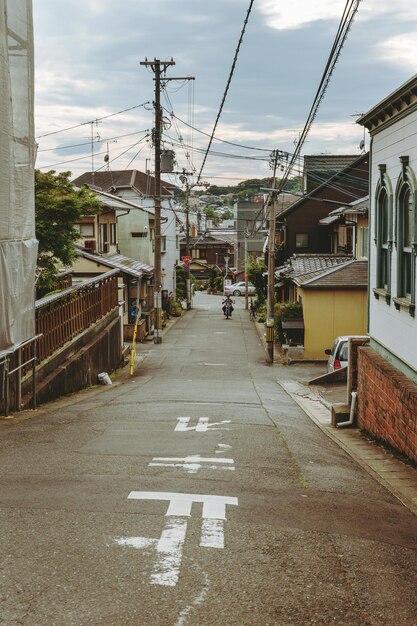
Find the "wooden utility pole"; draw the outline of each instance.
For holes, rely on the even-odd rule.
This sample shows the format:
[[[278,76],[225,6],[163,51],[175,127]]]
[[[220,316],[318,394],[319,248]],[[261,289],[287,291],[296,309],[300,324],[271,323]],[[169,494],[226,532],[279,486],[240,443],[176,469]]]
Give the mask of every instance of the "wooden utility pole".
[[[273,175],[272,190],[269,197],[269,228],[268,251],[268,277],[267,300],[266,338],[268,355],[268,362],[273,365],[274,359],[274,328],[275,306],[275,227],[276,205],[276,173],[278,157],[278,151],[273,151]]]
[[[147,59],[139,64],[149,67],[153,70],[155,77],[155,102],[154,100],[155,114],[154,145],[155,157],[155,177],[154,200],[155,219],[154,236],[154,276],[156,317],[155,322],[155,332],[154,343],[162,343],[162,338],[160,334],[162,326],[161,291],[162,286],[161,263],[161,147],[162,125],[162,111],[160,103],[161,80],[161,76],[170,65],[176,65],[172,58],[170,61],[161,61],[157,59],[149,62]]]

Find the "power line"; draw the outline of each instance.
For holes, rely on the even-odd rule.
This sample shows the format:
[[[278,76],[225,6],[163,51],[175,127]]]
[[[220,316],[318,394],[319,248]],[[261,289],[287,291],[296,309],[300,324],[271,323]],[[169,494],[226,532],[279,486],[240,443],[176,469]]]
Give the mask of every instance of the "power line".
[[[150,101],[137,105],[136,105],[117,112],[112,113],[102,117],[96,118],[92,120],[85,122],[80,123],[76,125],[65,128],[40,135],[35,138],[38,139],[68,131],[88,124],[106,119],[138,108],[143,107],[148,104],[150,104]]]
[[[234,72],[240,48],[248,21],[251,11],[253,6],[254,0],[250,0],[249,8],[248,8],[246,17],[243,26],[237,47],[235,53],[231,69],[223,96],[220,106],[206,151],[200,170],[198,175],[197,182],[200,182],[201,177],[210,149],[217,126],[218,122],[220,118],[227,95],[228,91]]]

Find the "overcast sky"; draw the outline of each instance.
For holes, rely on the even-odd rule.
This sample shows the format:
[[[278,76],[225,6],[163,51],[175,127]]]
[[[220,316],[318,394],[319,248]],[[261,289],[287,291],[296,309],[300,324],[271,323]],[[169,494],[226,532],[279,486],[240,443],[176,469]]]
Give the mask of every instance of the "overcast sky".
[[[198,174],[209,138],[200,132],[211,134],[223,95],[250,0],[34,0],[34,17],[36,80],[36,131],[39,147],[37,167],[44,169],[71,170],[74,175],[106,167],[103,158],[108,149],[111,169],[153,169],[151,143],[148,135],[152,127],[153,73],[139,63],[146,58],[174,59],[176,65],[168,70],[167,76],[176,77],[194,76],[195,81],[171,81],[167,84],[168,98],[162,93],[161,103],[164,107],[166,148],[175,148],[178,169],[194,167]],[[203,178],[211,184],[235,184],[245,178],[270,176],[268,154],[273,148],[293,153],[295,141],[304,125],[325,67],[345,5],[345,0],[255,0],[216,135],[220,139],[261,150],[252,150],[219,142],[214,142],[203,172]],[[363,0],[302,153],[360,154],[359,144],[363,138],[363,129],[355,124],[356,114],[366,112],[417,72],[417,4],[404,0]],[[87,122],[119,113],[92,125]],[[194,132],[179,120],[196,127]],[[91,136],[95,139],[91,157]]]

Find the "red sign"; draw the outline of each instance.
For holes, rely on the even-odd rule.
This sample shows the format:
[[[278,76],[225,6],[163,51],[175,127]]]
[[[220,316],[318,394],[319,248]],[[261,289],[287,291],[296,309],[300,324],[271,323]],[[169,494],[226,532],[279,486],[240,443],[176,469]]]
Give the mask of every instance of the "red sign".
[[[183,261],[185,266],[188,267],[189,262],[191,261],[192,257],[188,256],[182,256],[181,258]]]

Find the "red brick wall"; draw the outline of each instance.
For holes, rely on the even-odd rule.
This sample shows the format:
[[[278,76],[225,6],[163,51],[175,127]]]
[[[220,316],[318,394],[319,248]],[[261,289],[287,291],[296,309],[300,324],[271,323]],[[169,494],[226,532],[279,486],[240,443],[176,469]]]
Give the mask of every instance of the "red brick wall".
[[[359,347],[358,378],[358,424],[360,428],[365,430],[379,439],[386,442],[403,453],[409,458],[417,462],[417,385],[375,351],[367,347]]]

